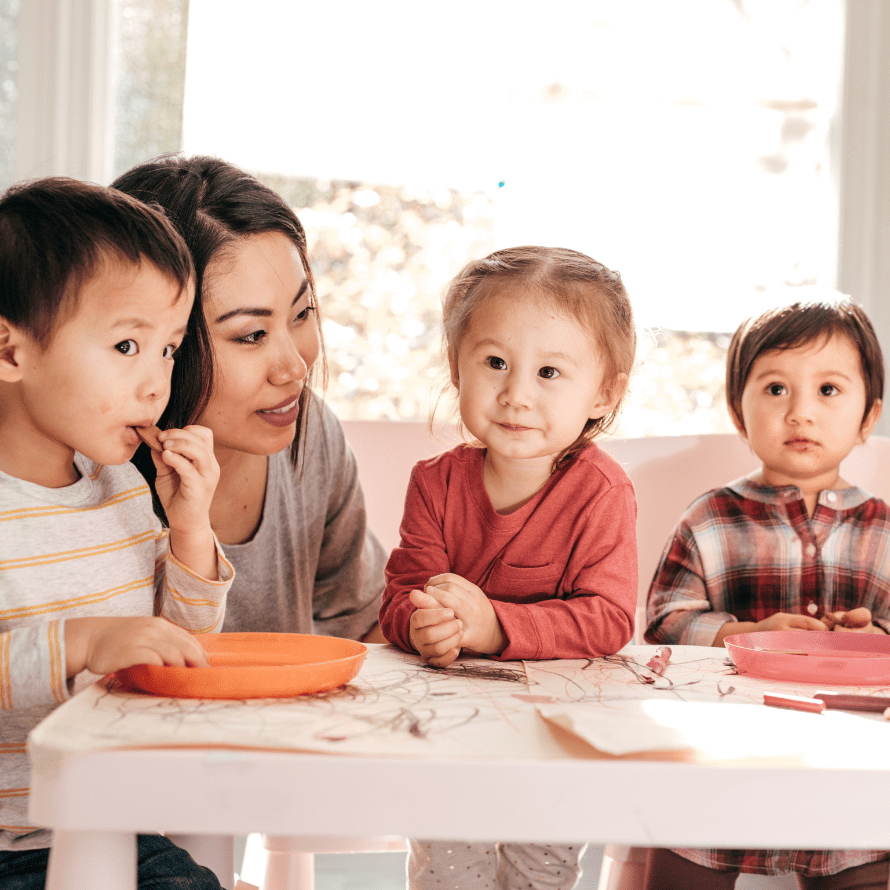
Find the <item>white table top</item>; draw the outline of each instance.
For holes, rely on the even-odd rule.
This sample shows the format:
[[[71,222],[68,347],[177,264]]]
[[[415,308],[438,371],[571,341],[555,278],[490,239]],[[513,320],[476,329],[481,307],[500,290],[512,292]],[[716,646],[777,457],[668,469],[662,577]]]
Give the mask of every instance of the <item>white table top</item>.
[[[318,702],[291,700],[293,734],[287,735],[287,702],[238,703],[231,708],[94,690],[60,707],[32,736],[30,745],[35,762],[30,814],[34,822],[63,830],[109,832],[246,833],[349,838],[387,834],[421,837],[595,842],[653,846],[677,845],[818,848],[886,847],[890,808],[890,724],[873,715],[776,711],[757,702],[758,689],[776,689],[778,684],[733,676],[722,650],[677,646],[663,681],[636,686],[631,680],[656,647],[628,647],[620,660],[529,664],[530,684],[433,672],[401,653],[391,665],[389,647],[372,647],[368,667],[345,693]],[[619,726],[641,717],[693,742],[677,748],[608,756],[553,720],[601,739],[603,715],[611,712]],[[245,735],[263,745],[272,737],[280,751],[243,748]],[[140,741],[144,744],[201,745],[205,747],[120,749]],[[498,669],[522,669],[522,664],[483,663]],[[651,739],[645,723],[633,723],[634,732]],[[402,721],[391,719],[400,701],[407,715]],[[435,700],[435,716],[418,723]],[[757,757],[737,756],[753,744]],[[692,671],[701,681],[682,686]],[[392,670],[400,671],[400,682],[390,684]],[[578,716],[594,716],[592,727]]]

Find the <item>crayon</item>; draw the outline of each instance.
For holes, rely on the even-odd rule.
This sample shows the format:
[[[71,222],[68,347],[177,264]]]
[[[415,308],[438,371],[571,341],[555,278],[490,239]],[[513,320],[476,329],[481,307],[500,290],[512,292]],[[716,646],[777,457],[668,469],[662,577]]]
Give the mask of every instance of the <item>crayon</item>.
[[[769,706],[818,713],[823,712],[826,708],[826,702],[817,699],[785,694],[773,693],[764,693],[764,704]]]

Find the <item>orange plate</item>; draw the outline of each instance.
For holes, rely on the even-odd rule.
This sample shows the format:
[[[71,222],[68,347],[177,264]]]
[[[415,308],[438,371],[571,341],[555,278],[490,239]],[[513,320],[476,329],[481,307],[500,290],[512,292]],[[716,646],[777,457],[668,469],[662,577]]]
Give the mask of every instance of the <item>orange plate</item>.
[[[198,636],[199,641],[207,653],[210,664],[208,668],[140,665],[116,672],[116,677],[125,685],[136,690],[169,697],[223,699],[287,697],[320,692],[342,686],[357,675],[368,651],[365,645],[356,641],[326,636],[279,633],[221,633]]]
[[[841,632],[797,631],[767,631],[735,634],[725,637],[724,645],[738,672],[775,680],[837,685],[890,685],[890,636],[883,634],[862,634]]]

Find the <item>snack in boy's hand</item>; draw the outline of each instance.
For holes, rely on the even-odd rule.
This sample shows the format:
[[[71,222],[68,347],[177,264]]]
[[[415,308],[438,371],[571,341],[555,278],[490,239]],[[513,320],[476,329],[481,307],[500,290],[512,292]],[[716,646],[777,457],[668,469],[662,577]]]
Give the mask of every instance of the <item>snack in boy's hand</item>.
[[[154,425],[146,426],[134,427],[136,432],[146,445],[153,450],[163,451],[163,444],[159,438],[160,429]]]

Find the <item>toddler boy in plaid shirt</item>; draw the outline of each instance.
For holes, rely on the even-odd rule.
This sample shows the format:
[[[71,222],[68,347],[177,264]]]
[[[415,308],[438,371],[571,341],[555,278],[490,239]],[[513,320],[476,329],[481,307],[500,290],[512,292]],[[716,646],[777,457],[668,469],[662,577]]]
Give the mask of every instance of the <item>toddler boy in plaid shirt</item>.
[[[880,415],[884,381],[883,357],[873,327],[862,309],[847,297],[789,305],[746,321],[734,334],[727,358],[727,402],[734,424],[763,464],[759,470],[699,497],[685,512],[661,561],[649,591],[645,637],[648,642],[722,646],[727,635],[756,631],[798,630],[890,633],[890,508],[880,499],[840,478],[840,464],[855,446],[865,443]],[[812,890],[862,890],[888,887],[890,851],[692,850],[650,850],[645,888],[732,888],[739,873],[776,874],[795,872],[799,886]]]

